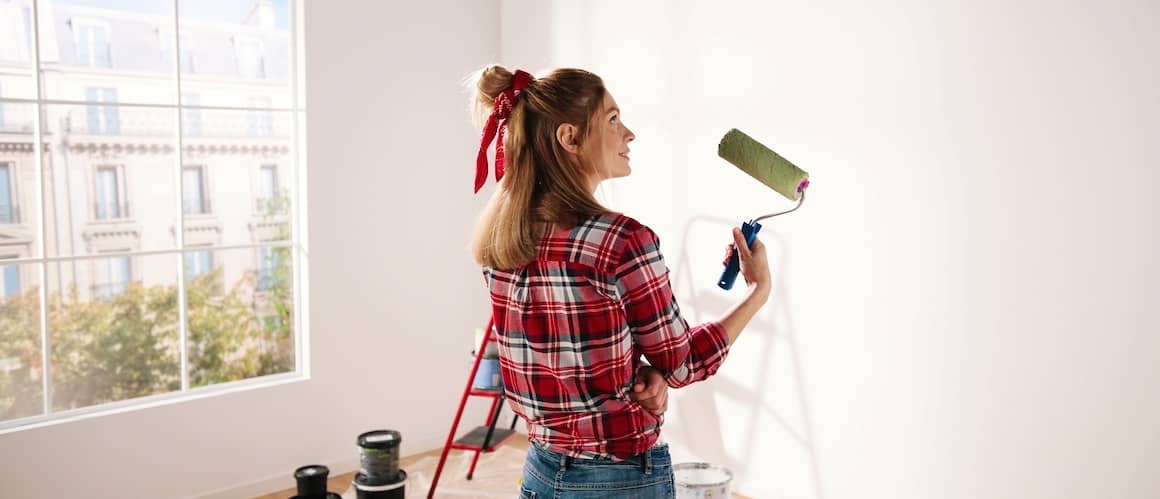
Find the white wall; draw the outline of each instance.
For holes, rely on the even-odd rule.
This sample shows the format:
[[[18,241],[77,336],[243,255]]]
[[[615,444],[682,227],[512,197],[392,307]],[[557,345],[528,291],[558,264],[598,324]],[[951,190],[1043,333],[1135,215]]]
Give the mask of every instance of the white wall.
[[[729,127],[741,128],[811,172],[813,184],[802,211],[769,221],[763,231],[777,285],[771,304],[739,340],[717,378],[675,393],[665,431],[679,460],[702,459],[728,465],[739,475],[736,489],[756,497],[851,498],[1028,498],[1157,497],[1160,463],[1160,323],[1154,307],[1160,300],[1160,204],[1154,190],[1160,182],[1160,6],[1154,2],[918,2],[564,1],[504,0],[502,50],[504,62],[534,70],[558,66],[583,66],[603,75],[638,138],[632,143],[634,176],[605,187],[607,203],[653,226],[659,232],[685,314],[694,322],[716,318],[736,296],[714,288],[728,223],[793,205],[715,157],[715,144]]]
[[[714,145],[728,127],[742,127],[811,172],[814,184],[803,210],[765,225],[778,287],[775,297],[714,380],[675,393],[666,433],[679,458],[726,463],[739,474],[738,489],[757,497],[898,498],[1149,497],[1160,487],[1160,399],[1154,365],[1160,360],[1157,317],[1160,235],[1155,222],[1159,124],[1157,7],[1143,1],[1106,6],[1091,2],[818,3],[686,1],[543,3],[534,0],[310,3],[307,30],[311,276],[312,380],[0,435],[0,497],[172,497],[233,489],[235,498],[264,489],[245,486],[273,477],[290,487],[290,470],[308,462],[351,463],[356,433],[381,426],[402,430],[404,454],[440,446],[466,372],[464,338],[487,311],[477,272],[464,253],[468,231],[485,195],[469,195],[477,136],[467,123],[456,79],[491,59],[535,69],[559,65],[583,65],[604,75],[636,133],[633,177],[606,187],[608,203],[650,224],[661,234],[685,313],[694,321],[714,318],[732,297],[712,288],[728,223],[788,204],[714,157]]]
[[[486,319],[487,305],[478,271],[467,256],[468,233],[475,213],[486,199],[470,194],[477,137],[471,126],[458,80],[471,70],[498,57],[498,1],[361,2],[308,3],[306,12],[308,127],[312,379],[0,435],[0,498],[117,497],[191,497],[225,490],[218,497],[245,497],[294,485],[290,475],[297,466],[317,462],[343,467],[335,472],[350,471],[357,460],[356,435],[369,429],[392,428],[403,433],[402,452],[408,454],[441,447],[466,377],[473,330]],[[484,416],[475,405],[464,419],[471,426]]]

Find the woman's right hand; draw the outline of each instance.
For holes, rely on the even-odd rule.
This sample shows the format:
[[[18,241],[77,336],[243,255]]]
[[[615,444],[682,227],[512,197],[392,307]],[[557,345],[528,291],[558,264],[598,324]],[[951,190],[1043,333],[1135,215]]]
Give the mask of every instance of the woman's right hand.
[[[733,249],[737,248],[740,261],[740,271],[750,289],[768,293],[771,287],[771,278],[764,244],[756,237],[752,246],[746,245],[744,236],[740,228],[733,227],[734,243],[730,244],[726,255],[726,262],[732,254]]]

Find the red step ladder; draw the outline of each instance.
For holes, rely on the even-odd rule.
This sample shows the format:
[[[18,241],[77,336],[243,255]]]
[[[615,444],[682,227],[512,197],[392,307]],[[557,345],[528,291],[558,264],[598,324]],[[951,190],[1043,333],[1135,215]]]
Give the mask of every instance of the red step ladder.
[[[457,449],[475,452],[466,478],[471,481],[480,454],[492,452],[515,434],[514,428],[518,417],[514,417],[510,429],[496,428],[497,421],[503,406],[501,402],[504,396],[503,388],[477,388],[472,385],[487,346],[496,339],[493,334],[494,319],[489,319],[482,343],[478,346],[472,368],[467,378],[467,382],[432,481],[427,498],[432,499],[450,449]],[[491,408],[483,425],[477,427],[459,439],[454,438],[466,404],[469,397],[482,397],[491,399]]]

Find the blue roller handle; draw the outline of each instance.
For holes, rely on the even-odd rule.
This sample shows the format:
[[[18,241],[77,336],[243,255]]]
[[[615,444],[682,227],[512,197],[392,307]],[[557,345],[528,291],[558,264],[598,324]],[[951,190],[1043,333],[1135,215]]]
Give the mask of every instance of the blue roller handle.
[[[740,265],[739,261],[738,250],[734,248],[731,255],[719,280],[718,284],[722,289],[729,290],[731,289],[740,271]],[[744,222],[741,227],[742,232],[748,246],[752,246],[758,232],[761,228],[760,224],[756,222]]]

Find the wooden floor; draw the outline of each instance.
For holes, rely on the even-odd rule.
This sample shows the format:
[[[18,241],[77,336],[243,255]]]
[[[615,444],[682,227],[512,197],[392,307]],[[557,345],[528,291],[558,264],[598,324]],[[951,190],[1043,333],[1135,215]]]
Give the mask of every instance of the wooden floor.
[[[469,454],[463,451],[452,451],[438,488],[440,497],[514,497],[518,489],[518,481],[522,475],[523,457],[530,445],[526,437],[518,433],[510,438],[496,453],[484,455],[499,459],[486,464],[483,458],[475,480],[467,483],[460,475],[465,474],[470,460],[464,456]],[[401,458],[399,467],[408,471],[407,498],[424,497],[442,449],[436,449],[430,451]],[[352,472],[330,477],[328,481],[328,491],[343,495],[344,499],[354,497],[353,491],[347,492],[356,473]],[[296,492],[292,478],[287,477],[287,484],[290,488],[277,492],[260,496],[255,499],[291,499]],[[733,493],[733,499],[748,499],[744,496]]]
[[[327,490],[341,494],[349,488],[357,472],[351,472],[345,474],[329,477]],[[401,458],[399,468],[406,470],[413,464],[429,457],[438,459],[443,449],[437,449]],[[530,444],[526,437],[518,433],[510,438],[504,445],[526,452]],[[296,493],[296,488],[292,487],[278,492],[255,497],[255,499],[291,499]]]

